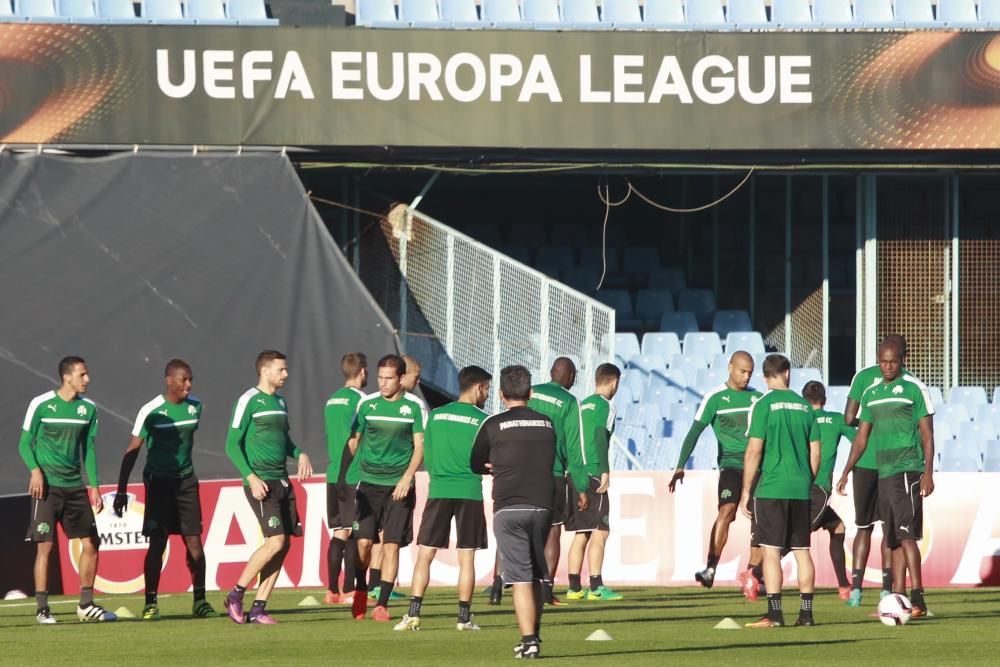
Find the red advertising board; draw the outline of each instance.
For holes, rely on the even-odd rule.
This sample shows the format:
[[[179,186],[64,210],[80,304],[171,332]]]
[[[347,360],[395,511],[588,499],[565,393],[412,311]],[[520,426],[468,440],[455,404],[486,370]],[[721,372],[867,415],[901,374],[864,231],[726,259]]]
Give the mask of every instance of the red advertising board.
[[[694,571],[703,568],[709,532],[715,517],[717,474],[709,472],[690,472],[676,494],[666,491],[670,473],[614,473],[610,493],[610,533],[603,576],[612,585],[692,585]],[[1000,585],[1000,507],[987,492],[1000,482],[1000,474],[954,473],[935,475],[936,491],[924,504],[923,575],[928,587]],[[241,569],[261,539],[257,522],[238,481],[214,481],[201,483],[208,589],[213,590],[232,587]],[[114,517],[110,510],[114,489],[106,487],[105,510],[97,517],[102,544],[96,589],[108,593],[129,593],[143,590],[142,569],[147,544],[141,533],[144,492],[140,484],[129,488],[135,498],[124,518]],[[294,483],[304,536],[294,540],[277,585],[283,587],[320,587],[326,584],[325,552],[329,539],[325,514],[325,482],[320,478],[304,483]],[[716,583],[735,583],[735,576],[745,567],[750,523],[741,516],[734,524],[717,572]],[[171,537],[159,590],[179,593],[191,588],[181,539]],[[78,544],[59,533],[64,591],[72,594],[78,590]],[[822,531],[813,535],[813,553],[819,586],[836,585],[828,553],[828,536]],[[440,552],[431,569],[432,584],[456,585],[458,569],[454,552]],[[848,525],[847,558],[848,568],[854,529],[851,497],[834,496],[832,505]],[[494,541],[490,536],[490,549],[477,553],[476,572],[480,583],[488,582],[492,575]],[[415,546],[401,551],[399,579],[404,586],[410,582]],[[417,532],[427,486],[427,474],[417,475],[418,503],[414,521]],[[880,581],[880,561],[874,548],[867,578],[873,583]],[[564,536],[564,554],[557,580],[565,584],[565,550],[571,537]],[[785,563],[786,578],[794,581],[794,561],[789,557]],[[488,521],[492,510],[487,498]],[[483,488],[489,497],[488,479]]]

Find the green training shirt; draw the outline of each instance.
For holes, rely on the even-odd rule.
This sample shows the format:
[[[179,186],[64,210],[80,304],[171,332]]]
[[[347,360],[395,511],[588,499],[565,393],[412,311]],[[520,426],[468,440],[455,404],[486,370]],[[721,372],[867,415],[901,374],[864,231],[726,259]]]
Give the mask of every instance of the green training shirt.
[[[575,396],[556,382],[533,385],[531,389],[532,395],[526,406],[549,418],[554,424],[556,435],[556,454],[553,466],[553,476],[564,477],[568,466],[584,467],[589,463],[586,456],[582,435],[583,428],[580,413],[579,403]]]
[[[393,401],[388,400],[377,393],[363,399],[359,404],[353,431],[361,434],[358,453],[359,461],[359,481],[377,485],[394,486],[399,482],[410,463],[414,452],[413,436],[424,432],[426,424],[426,410],[423,403],[408,393]]]
[[[226,453],[239,471],[245,485],[249,484],[247,478],[252,472],[264,481],[284,479],[288,477],[286,462],[287,457],[297,458],[301,453],[290,438],[286,400],[281,395],[264,393],[255,387],[246,391],[236,402],[225,446]]]
[[[747,434],[748,438],[761,438],[764,442],[760,479],[754,497],[764,499],[809,500],[813,477],[810,462],[810,442],[820,441],[820,431],[813,409],[805,399],[789,389],[767,391],[758,399],[751,410]]]
[[[41,469],[49,486],[60,487],[75,487],[84,485],[81,470],[81,456],[89,485],[93,487],[98,486],[96,455],[94,442],[98,431],[98,420],[95,402],[78,395],[68,402],[64,400],[54,391],[49,391],[33,398],[27,408],[19,444],[19,453],[30,470]]]
[[[755,389],[737,390],[723,384],[712,389],[705,394],[695,415],[694,421],[684,441],[676,468],[683,468],[692,453],[702,432],[711,424],[718,443],[718,465],[720,469],[724,468],[743,469],[747,438],[747,424],[750,411],[755,401],[760,398],[761,393]]]
[[[145,471],[148,475],[159,478],[185,478],[194,474],[192,455],[194,434],[198,427],[202,411],[202,403],[191,395],[177,405],[168,401],[161,395],[148,402],[140,409],[131,433],[136,437],[143,439],[147,447],[147,455]]]
[[[862,396],[867,389],[882,382],[883,378],[880,366],[877,364],[858,371],[852,380],[847,398],[860,404]],[[856,464],[857,467],[873,470],[877,470],[876,449],[870,443],[865,452]]]
[[[325,430],[327,442],[328,464],[326,472],[327,483],[336,483],[345,477],[353,458],[346,445],[351,436],[358,405],[365,395],[361,390],[353,387],[343,387],[331,395],[325,404],[324,413]]]
[[[610,438],[614,431],[616,411],[612,403],[600,394],[594,394],[581,401],[580,406],[584,452],[588,463],[579,470],[570,470],[576,489],[587,489],[588,476],[598,477],[603,474],[610,472],[609,458]]]
[[[821,460],[818,472],[814,483],[829,493],[832,491],[832,480],[837,457],[837,453],[841,437],[847,438],[848,442],[852,444],[858,430],[845,424],[843,414],[825,410],[815,410],[816,420],[819,426],[821,449]]]
[[[926,466],[918,424],[920,419],[933,414],[930,404],[929,394],[924,386],[903,375],[889,383],[881,382],[865,391],[861,401],[860,421],[872,424],[868,447],[876,448],[878,476],[882,478],[905,472],[922,472]]]
[[[488,415],[474,405],[457,401],[433,410],[429,415],[425,435],[424,465],[430,477],[428,498],[483,500],[481,476],[471,471],[470,464],[471,449],[481,423]]]

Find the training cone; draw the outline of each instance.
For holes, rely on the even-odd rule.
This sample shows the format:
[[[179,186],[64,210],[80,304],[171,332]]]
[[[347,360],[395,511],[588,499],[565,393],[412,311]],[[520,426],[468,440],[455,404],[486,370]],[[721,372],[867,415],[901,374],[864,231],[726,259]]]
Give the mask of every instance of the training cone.
[[[13,600],[26,599],[27,597],[26,593],[18,589],[13,589],[15,590],[8,591],[4,597],[4,600]]]
[[[135,616],[130,610],[123,606],[120,607],[114,612],[119,619],[126,619],[135,618]]]
[[[302,601],[301,600],[298,604],[299,607],[318,607],[322,605],[313,595],[306,596]]]
[[[737,623],[732,617],[727,617],[714,626],[714,629],[729,630],[738,630],[742,629],[739,623]]]
[[[589,635],[586,639],[588,641],[612,641],[613,637],[602,629],[598,629]]]

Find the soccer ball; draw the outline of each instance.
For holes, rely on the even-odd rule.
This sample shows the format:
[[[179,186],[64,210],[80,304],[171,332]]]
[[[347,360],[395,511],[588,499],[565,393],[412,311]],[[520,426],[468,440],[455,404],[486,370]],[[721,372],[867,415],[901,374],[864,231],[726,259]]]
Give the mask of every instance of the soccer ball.
[[[897,626],[904,625],[910,621],[912,613],[912,605],[909,599],[902,595],[898,594],[891,594],[882,599],[879,603],[878,608],[878,616],[880,621],[887,626]]]

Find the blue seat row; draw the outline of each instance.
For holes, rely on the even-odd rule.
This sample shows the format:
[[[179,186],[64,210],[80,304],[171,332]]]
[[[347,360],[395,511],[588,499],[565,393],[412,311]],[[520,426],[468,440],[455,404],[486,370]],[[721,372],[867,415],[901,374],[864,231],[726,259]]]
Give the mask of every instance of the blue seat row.
[[[524,0],[482,0],[481,12],[473,0],[400,0],[398,13],[393,0],[358,0],[357,25],[373,27],[489,28],[605,30],[614,29],[730,30],[789,29],[793,30],[950,28],[985,29],[1000,23],[1000,0],[967,0],[838,0],[771,0],[769,14],[766,0],[645,0],[641,9],[638,0]]]
[[[77,23],[136,23],[206,25],[277,25],[279,20],[267,17],[264,0],[182,0],[142,0],[140,14],[136,15],[132,0],[12,0],[0,0],[0,22]]]

